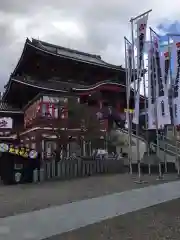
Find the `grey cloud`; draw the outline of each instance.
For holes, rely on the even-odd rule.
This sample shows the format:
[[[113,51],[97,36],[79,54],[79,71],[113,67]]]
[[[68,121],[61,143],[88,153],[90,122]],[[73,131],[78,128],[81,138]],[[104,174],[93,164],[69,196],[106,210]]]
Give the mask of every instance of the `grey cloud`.
[[[108,61],[107,51],[108,53],[113,45],[120,53],[123,42],[124,33],[129,35],[128,23],[130,16],[137,14],[136,8],[138,7],[131,4],[127,4],[128,0],[124,1],[113,0],[109,1],[99,0],[91,0],[87,1],[83,0],[30,0],[0,0],[0,14],[8,17],[6,21],[2,21],[0,17],[0,49],[4,53],[3,62],[0,67],[0,88],[2,87],[3,83],[7,81],[4,77],[9,75],[12,70],[12,67],[15,66],[19,57],[26,37],[38,37],[38,32],[44,32],[42,40],[68,47],[75,48],[83,51],[87,51],[98,54],[105,54]],[[74,20],[79,22],[84,26],[86,35],[85,39],[72,39],[68,38],[56,30],[51,31],[50,21],[55,20],[61,20],[64,18],[66,20]],[[26,25],[27,31],[25,31],[28,36],[24,36],[21,32],[16,33],[12,26],[13,20],[23,18],[29,19]],[[114,57],[118,60],[117,64],[123,64],[120,59],[123,59],[122,53]],[[141,1],[143,9],[146,4],[145,1]],[[36,29],[35,34],[31,36],[33,29]],[[111,53],[110,59],[114,58]],[[117,52],[114,49],[113,52]]]
[[[1,34],[0,41],[0,48],[3,48],[8,46],[11,42],[14,36],[12,32],[10,30],[12,29],[8,28],[9,27],[5,24],[0,24],[0,36]]]
[[[39,12],[44,9],[43,8],[47,7],[52,8],[63,10],[72,10],[72,9],[76,10],[79,8],[83,8],[85,4],[86,5],[87,5],[84,0],[78,0],[74,1],[70,0],[63,1],[55,0],[49,1],[51,0],[30,0],[32,1],[26,0],[7,0],[5,1],[0,1],[0,11],[11,13],[17,13],[26,14],[34,12]]]
[[[0,1],[0,13],[8,16],[8,20],[0,23],[0,33],[2,37],[0,39],[0,49],[3,49],[4,55],[3,63],[0,70],[0,89],[2,84],[9,79],[3,79],[7,77],[15,66],[20,55],[24,42],[17,45],[15,42],[21,37],[14,31],[10,23],[23,16],[30,19],[26,26],[27,30],[28,29],[26,37],[39,37],[28,35],[35,29],[41,30],[42,24],[48,28],[50,28],[50,22],[56,14],[58,21],[58,16],[62,18],[73,20],[74,19],[82,23],[86,31],[86,41],[73,39],[72,40],[68,39],[60,33],[56,32],[47,32],[42,40],[45,40],[57,44],[67,46],[78,49],[83,51],[87,51],[98,54],[105,52],[109,44],[114,45],[120,45],[122,36],[119,30],[128,17],[126,11],[121,12],[121,4],[119,1],[111,0],[111,4],[104,1],[90,1],[78,0],[74,1],[70,0],[62,1],[36,0],[32,1],[26,0],[8,0],[4,1]],[[10,46],[14,46],[17,51],[13,50]],[[26,39],[22,37],[22,39]]]

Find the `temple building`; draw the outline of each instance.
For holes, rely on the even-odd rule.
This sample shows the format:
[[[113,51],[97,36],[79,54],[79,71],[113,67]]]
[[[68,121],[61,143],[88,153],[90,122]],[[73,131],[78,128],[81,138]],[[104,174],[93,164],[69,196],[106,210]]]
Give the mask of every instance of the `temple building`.
[[[35,148],[39,151],[52,151],[57,143],[57,137],[55,133],[57,129],[61,129],[60,138],[64,128],[68,133],[69,139],[76,138],[81,130],[81,126],[66,125],[70,117],[68,111],[70,100],[75,101],[79,104],[85,104],[91,113],[95,116],[104,109],[110,108],[119,116],[124,116],[124,109],[126,109],[126,73],[123,67],[110,64],[102,60],[100,56],[58,46],[34,39],[30,40],[26,39],[23,50],[18,62],[7,83],[5,89],[2,99],[2,106],[0,106],[0,120],[4,118],[11,120],[10,127],[2,131],[2,127],[0,127],[3,137],[18,138],[22,143],[31,148]],[[111,126],[108,118],[104,118],[99,128],[99,139],[104,139]],[[133,91],[131,91],[130,107],[133,108],[134,104],[133,95]],[[141,104],[143,105],[144,100],[141,96]]]

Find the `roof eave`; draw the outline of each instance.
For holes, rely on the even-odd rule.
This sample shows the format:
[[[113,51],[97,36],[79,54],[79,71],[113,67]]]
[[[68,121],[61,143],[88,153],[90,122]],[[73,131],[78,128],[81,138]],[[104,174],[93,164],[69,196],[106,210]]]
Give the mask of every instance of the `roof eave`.
[[[9,110],[0,110],[0,113],[5,113],[18,114],[24,114],[24,112],[23,111]]]
[[[11,76],[15,76],[16,74],[16,72],[18,68],[21,63],[21,62],[23,59],[25,53],[26,47],[27,49],[27,44],[31,42],[30,41],[27,37],[22,51],[22,52],[17,64],[12,74],[11,75]]]

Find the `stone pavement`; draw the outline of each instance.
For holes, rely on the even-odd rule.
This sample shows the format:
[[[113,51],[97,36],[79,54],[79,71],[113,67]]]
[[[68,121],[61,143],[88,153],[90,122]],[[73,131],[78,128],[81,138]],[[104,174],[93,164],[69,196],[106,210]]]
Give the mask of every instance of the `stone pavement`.
[[[65,232],[82,227],[108,219],[145,208],[174,199],[180,198],[180,181],[171,182],[132,190],[119,193],[116,193],[91,199],[80,201],[40,210],[9,217],[1,218],[0,221],[0,240],[23,240],[27,239],[36,240],[44,239]]]
[[[58,235],[51,237],[45,240],[93,240],[142,240],[180,240],[180,199],[176,199],[147,208],[143,209],[130,213],[119,216],[90,225],[71,231]]]
[[[14,186],[0,186],[0,217],[12,216],[21,213],[28,212],[45,208],[69,203],[76,201],[105,195],[128,190],[142,187],[154,184],[160,184],[156,180],[157,176],[144,176],[143,179],[147,181],[147,184],[139,185],[134,183],[134,179],[131,179],[130,175],[126,174],[118,174],[116,175],[96,176],[83,179],[79,179],[68,181],[62,181],[52,182],[40,184],[34,184]],[[175,180],[177,176],[168,176],[168,180]]]

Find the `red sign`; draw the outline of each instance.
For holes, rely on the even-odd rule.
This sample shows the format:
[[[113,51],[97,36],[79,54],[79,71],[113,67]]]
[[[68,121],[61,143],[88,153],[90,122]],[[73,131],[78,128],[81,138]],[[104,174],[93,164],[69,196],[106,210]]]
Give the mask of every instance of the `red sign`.
[[[158,50],[158,41],[155,37],[154,41],[154,45]]]
[[[146,27],[146,24],[141,24],[139,28],[140,31],[144,31]]]
[[[177,48],[180,48],[180,42],[177,42],[176,45]]]
[[[164,54],[165,58],[168,58],[169,56],[169,52],[165,52]]]

